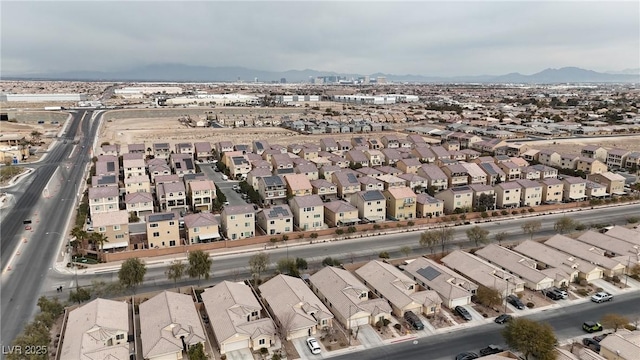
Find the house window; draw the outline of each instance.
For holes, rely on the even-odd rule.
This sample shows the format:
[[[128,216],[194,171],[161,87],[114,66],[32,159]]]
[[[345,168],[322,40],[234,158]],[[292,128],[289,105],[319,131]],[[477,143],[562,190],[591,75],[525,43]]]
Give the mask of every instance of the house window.
[[[245,214],[245,218],[252,218],[253,216],[253,214]]]
[[[153,232],[153,237],[159,237],[159,232]]]
[[[152,223],[148,226],[151,228],[155,228],[158,227],[158,224],[156,223]]]
[[[274,219],[273,221],[272,219],[270,222],[270,225],[274,225],[275,223]]]
[[[113,228],[114,231],[117,231],[121,229],[121,226],[119,225],[114,225]]]
[[[235,215],[231,215],[230,218],[230,220],[235,220]]]
[[[265,343],[265,339],[259,339],[259,345],[264,345]]]
[[[104,227],[99,227],[98,230],[98,232],[105,232],[106,230],[106,228]]]
[[[171,240],[170,242],[170,246],[175,246],[175,240]]]
[[[170,221],[169,224],[171,226],[175,225],[175,222],[174,221]]]
[[[124,237],[124,235],[122,234],[119,234],[115,235],[115,238],[118,239],[123,239]]]
[[[116,340],[120,340],[124,339],[124,334],[117,334],[116,336]]]

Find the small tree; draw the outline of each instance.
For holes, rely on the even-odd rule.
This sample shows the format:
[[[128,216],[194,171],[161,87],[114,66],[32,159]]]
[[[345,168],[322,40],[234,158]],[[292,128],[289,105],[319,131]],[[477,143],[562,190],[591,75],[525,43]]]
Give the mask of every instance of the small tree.
[[[193,345],[189,346],[188,353],[188,359],[191,360],[206,360],[207,358],[206,354],[205,353],[203,344],[200,342]]]
[[[537,220],[533,220],[525,222],[521,226],[521,227],[524,233],[529,235],[530,236],[530,240],[532,240],[534,235],[541,227],[541,222]]]
[[[619,329],[630,323],[629,319],[619,314],[611,313],[603,315],[601,322],[604,328],[613,328],[615,333]]]
[[[124,287],[131,290],[134,294],[138,285],[142,284],[147,270],[146,266],[140,259],[136,258],[131,258],[126,260],[122,263],[121,267],[118,273],[119,283]]]
[[[420,246],[424,248],[429,248],[432,254],[434,253],[436,245],[437,246],[438,245],[439,237],[437,230],[427,230],[422,233],[419,242]]]
[[[83,302],[87,301],[91,298],[91,294],[90,291],[85,288],[81,287],[77,287],[75,291],[71,289],[69,296],[69,301],[75,303],[81,304]]]
[[[379,253],[378,257],[382,259],[389,259],[390,257],[389,253],[387,251],[383,251]]]
[[[200,279],[203,277],[208,280],[211,274],[212,261],[208,254],[200,250],[197,250],[190,252],[188,258],[189,264],[187,272],[190,277],[198,279],[198,287],[200,284]]]
[[[483,286],[479,286],[476,295],[477,301],[481,304],[487,307],[492,308],[498,306],[502,303],[502,298],[500,292],[496,289]]]
[[[174,260],[165,272],[165,274],[169,280],[173,280],[174,284],[174,287],[177,287],[177,281],[183,279],[181,278],[185,275],[186,269],[186,264],[183,264],[181,260]]]
[[[279,273],[297,277],[300,275],[297,267],[296,266],[296,261],[293,259],[283,258],[279,260],[278,260],[276,264],[276,268]]]
[[[400,248],[400,252],[404,255],[405,258],[409,256],[409,255],[412,251],[411,247],[407,246],[403,246]]]
[[[508,235],[508,233],[503,231],[501,232],[495,233],[494,236],[495,241],[497,241],[500,246],[502,242],[505,241]]]
[[[249,260],[249,265],[251,273],[254,278],[254,282],[257,282],[260,278],[262,273],[267,269],[269,262],[269,254],[261,252],[251,256]]]
[[[295,265],[298,270],[304,270],[308,269],[308,264],[307,260],[303,258],[297,257],[295,260]]]
[[[322,264],[324,266],[333,266],[337,267],[341,265],[340,261],[336,260],[338,259],[334,259],[331,257],[325,257],[327,258],[323,259]]]
[[[507,323],[506,327],[503,329],[502,334],[508,346],[513,349],[520,352],[524,355],[525,360],[529,360],[533,355],[538,360],[556,360],[555,346],[557,339],[551,326],[546,323],[540,323],[521,317],[513,319]]]
[[[576,230],[575,229],[577,225],[576,221],[566,216],[563,216],[563,217],[557,220],[554,225],[554,230],[558,233],[562,234],[570,232],[574,230]]]
[[[466,230],[466,234],[469,241],[474,241],[476,248],[480,243],[484,244],[488,242],[488,239],[489,231],[480,227],[481,226],[475,226]]]
[[[445,251],[446,245],[453,240],[453,236],[454,234],[453,229],[449,228],[445,228],[443,227],[438,233],[439,237],[439,241],[441,246],[441,252],[444,253]]]
[[[41,296],[38,300],[37,304],[41,311],[51,313],[55,317],[61,315],[64,311],[64,306],[59,302],[58,298],[54,298],[50,299],[45,296]]]

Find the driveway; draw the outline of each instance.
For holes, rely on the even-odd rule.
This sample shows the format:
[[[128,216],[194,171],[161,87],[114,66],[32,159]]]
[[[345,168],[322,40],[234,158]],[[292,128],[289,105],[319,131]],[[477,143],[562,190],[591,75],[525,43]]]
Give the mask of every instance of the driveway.
[[[363,325],[359,327],[358,334],[357,338],[364,347],[365,348],[370,348],[383,345],[382,339],[378,335],[371,325]]]
[[[228,352],[226,354],[226,359],[231,360],[254,360],[254,358],[252,352],[247,348],[245,349]]]
[[[592,280],[591,283],[595,286],[603,289],[603,291],[607,292],[613,295],[619,294],[623,291],[622,290],[616,286],[610,283],[603,279],[595,279],[597,280]]]
[[[323,347],[322,343],[318,340],[318,344],[319,343],[322,350],[320,355],[313,355],[308,347],[306,343],[306,337],[299,338],[293,339],[291,341],[296,349],[298,353],[300,359],[309,359],[323,357],[327,350]]]

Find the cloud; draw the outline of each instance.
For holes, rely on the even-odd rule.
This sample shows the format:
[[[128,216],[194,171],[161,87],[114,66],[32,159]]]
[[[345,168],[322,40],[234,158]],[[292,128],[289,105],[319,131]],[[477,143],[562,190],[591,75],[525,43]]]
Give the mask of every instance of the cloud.
[[[3,2],[1,16],[2,72],[7,73],[83,70],[120,70],[149,64],[168,63],[215,66],[241,66],[264,70],[313,69],[339,72],[441,75],[498,74],[513,72],[533,73],[548,67],[577,66],[600,71],[638,67],[640,50],[640,4],[636,2],[404,2],[400,1],[380,2],[270,2],[176,2],[118,2],[100,1],[78,2],[21,2]]]

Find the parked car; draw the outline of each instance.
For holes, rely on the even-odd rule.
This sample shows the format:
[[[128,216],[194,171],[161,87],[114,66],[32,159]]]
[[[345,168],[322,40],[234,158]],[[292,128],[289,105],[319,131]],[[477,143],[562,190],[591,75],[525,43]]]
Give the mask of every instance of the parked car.
[[[602,341],[605,338],[612,333],[603,333],[605,334],[598,335],[593,337],[594,340],[598,342]]]
[[[503,314],[496,317],[497,318],[493,321],[498,324],[503,324],[507,322],[512,320],[512,316],[507,314]]]
[[[587,321],[582,324],[582,326],[583,330],[588,332],[589,333],[595,332],[603,330],[603,328],[601,324],[597,322],[591,321]]]
[[[458,360],[471,360],[479,358],[478,354],[477,354],[473,352],[464,352],[459,354],[458,354],[455,359]]]
[[[480,350],[480,356],[484,356],[501,353],[502,352],[505,350],[495,345],[488,345],[488,346]]]
[[[552,289],[562,296],[562,299],[566,299],[568,298],[568,294],[567,291],[554,287]]]
[[[424,329],[424,325],[417,315],[414,312],[410,311],[406,311],[404,314],[404,319],[416,330],[422,330]]]
[[[610,301],[613,299],[613,295],[610,294],[606,292],[598,292],[591,297],[591,301],[598,303],[601,303],[606,301]]]
[[[525,306],[521,300],[515,295],[511,295],[507,296],[507,302],[515,307],[520,310],[524,309],[526,307]]]
[[[550,289],[544,290],[545,295],[551,299],[554,300],[559,300],[563,299],[562,294],[561,294],[552,288]]]
[[[599,353],[601,347],[598,341],[595,340],[591,338],[583,338],[582,341],[583,345]]]
[[[312,337],[308,338],[307,338],[306,342],[312,354],[319,354],[321,353],[321,349],[316,339]]]
[[[472,317],[470,313],[464,307],[460,306],[456,306],[454,310],[455,310],[457,314],[461,316],[464,320],[469,321],[473,320],[472,319]]]

